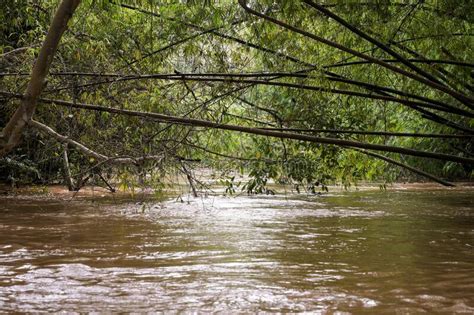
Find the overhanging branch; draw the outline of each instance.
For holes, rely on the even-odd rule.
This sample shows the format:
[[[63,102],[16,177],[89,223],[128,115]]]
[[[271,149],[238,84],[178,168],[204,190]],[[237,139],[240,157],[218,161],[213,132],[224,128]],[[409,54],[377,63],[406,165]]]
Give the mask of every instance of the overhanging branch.
[[[57,10],[33,68],[29,82],[21,103],[0,134],[0,157],[4,156],[10,152],[20,142],[22,131],[34,114],[38,98],[43,89],[44,82],[49,70],[52,61],[62,36],[67,27],[68,23],[81,0],[63,0]]]
[[[167,122],[178,124],[202,127],[206,127],[215,129],[228,130],[277,138],[298,140],[331,145],[352,147],[385,152],[391,152],[415,156],[469,164],[474,164],[474,158],[469,158],[440,153],[430,152],[406,148],[378,144],[366,143],[349,140],[332,138],[320,137],[310,135],[290,133],[278,131],[267,130],[256,128],[232,125],[224,124],[203,120],[190,118],[186,118],[149,112],[144,112],[113,108],[96,105],[69,102],[60,100],[40,99],[41,102],[55,104],[68,107],[106,112],[117,114],[146,118],[158,121]]]
[[[142,162],[150,160],[159,160],[163,159],[163,155],[147,156],[134,158],[128,157],[109,157],[105,155],[99,153],[76,141],[58,133],[50,127],[37,121],[33,119],[29,121],[29,125],[52,137],[58,141],[58,142],[65,143],[72,146],[82,153],[87,156],[92,157],[99,161],[103,162],[107,161],[111,164],[134,164],[136,165]]]
[[[474,109],[474,99],[466,95],[457,92],[441,84],[439,84],[417,74],[408,71],[383,61],[383,60],[371,56],[357,51],[353,49],[330,40],[324,38],[281,21],[265,14],[256,11],[250,8],[247,4],[247,0],[238,0],[239,4],[248,12],[251,14],[264,19],[289,30],[324,44],[368,61],[372,62],[401,75],[412,79],[432,88],[443,92],[453,97],[471,109]]]

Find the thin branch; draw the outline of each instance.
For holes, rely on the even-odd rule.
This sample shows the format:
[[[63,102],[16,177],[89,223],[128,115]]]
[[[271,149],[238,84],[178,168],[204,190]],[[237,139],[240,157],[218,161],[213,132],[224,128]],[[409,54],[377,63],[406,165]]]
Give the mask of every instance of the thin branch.
[[[387,63],[382,60],[357,51],[333,41],[329,40],[293,26],[262,13],[256,11],[247,6],[247,0],[238,0],[240,5],[249,13],[283,27],[289,30],[342,51],[361,58],[365,60],[370,61],[394,72],[422,83],[432,88],[443,92],[453,97],[471,109],[474,109],[474,99],[466,95],[457,92],[443,85],[441,85],[417,74],[412,73]]]
[[[79,103],[75,103],[61,100],[40,99],[41,102],[55,104],[68,107],[84,109],[138,117],[142,117],[158,121],[163,121],[178,124],[212,128],[213,129],[230,130],[245,133],[277,138],[298,140],[316,143],[360,148],[378,151],[391,152],[415,156],[456,162],[470,164],[474,164],[474,158],[469,158],[441,153],[423,151],[407,148],[386,145],[367,143],[349,140],[332,138],[320,137],[309,135],[267,130],[256,128],[216,123],[215,122],[197,119],[180,117],[149,112],[144,112],[121,109],[107,107],[103,106]]]
[[[73,14],[81,0],[63,0],[59,6],[55,14],[45,39],[40,50],[39,55],[33,67],[30,79],[21,103],[0,134],[0,158],[9,153],[13,148],[17,146],[21,139],[22,131],[34,114],[37,103],[37,100],[43,89],[45,79],[49,71],[50,66],[59,44],[61,38],[67,27],[68,21],[72,18]]]
[[[290,77],[312,79],[319,79],[319,77],[312,76],[302,71],[295,72],[265,72],[243,73],[193,73],[153,74],[131,75],[125,75],[113,73],[98,73],[76,72],[64,72],[52,73],[52,75],[65,76],[76,76],[109,77],[117,79],[95,82],[74,87],[81,88],[88,86],[115,82],[132,80],[153,79],[176,80],[181,77],[184,80],[191,80],[192,77],[212,77],[235,78],[271,77],[271,80],[286,77]],[[329,81],[338,82],[361,87],[365,89],[383,95],[378,99],[384,99],[392,96],[382,92],[386,92],[419,100],[425,103],[436,105],[433,109],[439,109],[439,106],[446,108],[448,113],[457,113],[469,117],[474,117],[474,113],[459,108],[440,101],[391,88],[354,80],[337,77],[330,76],[326,77]],[[1,76],[27,75],[23,73],[0,73]],[[421,102],[412,105],[423,106]],[[251,83],[251,85],[259,84],[261,83]],[[55,91],[62,90],[57,88]]]
[[[161,47],[156,50],[145,55],[138,59],[136,59],[129,63],[128,64],[127,66],[129,66],[142,61],[145,59],[155,55],[162,52],[191,40],[206,34],[213,33],[222,28],[224,27],[215,27],[213,28],[207,29],[203,29],[203,30],[197,33],[191,35],[184,38],[168,44],[162,47]],[[239,20],[231,23],[231,27],[232,26],[242,23],[246,20]]]
[[[312,78],[305,74],[281,72],[274,73],[211,73],[203,74],[199,73],[165,74],[130,75],[122,76],[115,74],[101,74],[101,76],[108,77],[113,77],[117,79],[97,82],[82,85],[77,87],[83,87],[120,81],[141,80],[147,80],[151,79],[160,80],[165,80],[213,82],[220,82],[256,85],[255,84],[275,86],[280,86],[337,94],[361,97],[371,99],[396,102],[412,108],[415,106],[428,108],[449,113],[460,115],[467,117],[474,117],[474,113],[438,101],[389,88],[352,80],[339,78],[331,78],[330,80],[361,86],[370,90],[375,90],[386,91],[409,97],[420,99],[425,102],[420,102],[403,99],[379,93],[376,95],[349,90],[345,90],[282,82],[276,82],[268,80],[238,79],[233,78],[250,77],[272,77],[279,76],[283,77],[287,76],[290,77]]]
[[[349,23],[342,18],[326,8],[310,0],[303,0],[303,2],[327,16],[331,18],[346,28],[360,37],[364,39],[378,47],[420,75],[431,81],[441,85],[442,83],[433,76],[409,61],[388,46],[354,26]]]
[[[278,161],[266,159],[248,158],[241,157],[237,156],[234,156],[216,152],[203,147],[188,142],[184,145],[192,147],[210,154],[222,157],[228,159],[244,161],[249,162],[261,161],[265,161],[267,163],[275,163]]]
[[[30,120],[29,125],[56,139],[58,141],[62,143],[68,144],[74,147],[79,151],[85,155],[91,157],[99,161],[108,160],[108,157],[93,150],[87,147],[80,143],[60,134],[55,131],[50,127],[39,122],[35,120]]]
[[[198,194],[196,188],[194,184],[194,179],[191,173],[186,167],[185,163],[182,161],[180,161],[180,163],[182,167],[182,172],[185,174],[191,188],[193,193],[193,195],[196,199],[198,196]]]
[[[455,185],[442,179],[435,176],[426,172],[408,165],[400,162],[391,158],[372,152],[365,150],[357,149],[353,149],[355,150],[362,153],[375,158],[383,160],[387,162],[401,167],[407,169],[412,172],[422,176],[428,178],[445,186],[452,187],[456,186]]]
[[[441,67],[437,64],[429,64],[438,75],[439,78],[445,82],[454,89],[457,90],[457,87],[451,82],[447,79],[449,78],[454,81],[458,84],[462,85],[463,87],[472,92],[473,91],[473,87],[458,78],[453,74]],[[391,43],[393,44],[400,49],[409,53],[412,55],[417,58],[424,59],[425,57],[419,53],[407,47],[397,43]]]
[[[281,117],[277,111],[259,106],[243,98],[239,97],[235,98],[244,104],[247,105],[256,109],[267,113],[273,117],[274,117],[277,122],[281,125],[283,121],[282,117]]]
[[[138,164],[145,161],[152,160],[159,160],[163,159],[163,155],[153,156],[147,156],[134,158],[128,157],[109,157],[105,155],[99,153],[74,140],[60,134],[55,131],[50,127],[37,121],[33,119],[29,121],[29,125],[56,139],[58,141],[62,143],[66,143],[74,147],[79,151],[85,155],[93,158],[99,161],[108,161],[112,164]]]
[[[413,63],[439,64],[454,65],[463,67],[474,68],[474,64],[472,63],[463,62],[451,60],[424,59],[406,59]],[[349,66],[356,65],[369,64],[373,64],[373,62],[365,60],[358,61],[349,62],[341,63],[337,63],[330,65],[323,66],[323,68],[333,68]],[[400,63],[400,61],[395,59],[381,59],[385,62],[390,63]]]
[[[351,130],[327,129],[315,129],[293,128],[262,128],[260,129],[292,132],[322,133],[348,134],[370,135],[377,136],[407,137],[424,138],[456,138],[460,139],[467,138],[474,138],[474,134],[465,134],[467,135],[459,134],[434,134],[412,133],[395,132],[375,131]]]
[[[256,49],[266,53],[269,53],[289,61],[295,62],[301,64],[308,66],[315,67],[314,65],[304,62],[298,59],[293,57],[270,49],[257,44],[246,41],[236,37],[225,34],[216,30],[212,30],[208,33],[210,33],[221,38],[233,41],[250,48]],[[162,16],[154,12],[152,12],[136,7],[132,6],[128,4],[120,3],[119,6],[145,14],[157,17],[163,18]],[[177,22],[187,27],[195,29],[201,31],[207,31],[204,27],[174,18],[164,18],[169,21]]]
[[[0,58],[5,58],[10,57],[10,55],[19,53],[27,50],[31,48],[33,48],[39,46],[38,44],[34,44],[29,46],[21,47],[8,51],[4,53],[0,54]]]

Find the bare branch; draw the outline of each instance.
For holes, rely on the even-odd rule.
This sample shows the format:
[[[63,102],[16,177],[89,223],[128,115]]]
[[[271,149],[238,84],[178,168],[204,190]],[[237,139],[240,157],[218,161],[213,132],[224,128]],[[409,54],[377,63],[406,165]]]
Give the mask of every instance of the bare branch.
[[[149,160],[159,160],[163,159],[163,155],[151,156],[147,156],[134,158],[128,157],[109,157],[105,155],[99,153],[93,150],[78,142],[60,134],[55,131],[50,127],[32,119],[29,121],[29,125],[51,136],[61,143],[65,143],[74,147],[79,151],[85,155],[94,158],[99,161],[107,161],[111,164],[138,164],[141,162]]]

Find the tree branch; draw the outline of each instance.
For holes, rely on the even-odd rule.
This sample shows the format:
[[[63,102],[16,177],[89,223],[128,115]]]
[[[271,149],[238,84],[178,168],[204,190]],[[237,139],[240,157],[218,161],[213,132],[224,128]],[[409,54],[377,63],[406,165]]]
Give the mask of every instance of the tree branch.
[[[34,65],[26,91],[22,99],[21,103],[0,134],[0,157],[4,156],[10,152],[20,142],[22,131],[34,114],[37,103],[37,100],[43,89],[44,82],[47,75],[54,56],[62,36],[67,27],[68,23],[81,0],[63,0],[59,6],[54,17],[44,42],[40,50],[39,55]]]
[[[425,138],[452,138],[465,139],[474,138],[474,134],[429,134],[417,133],[395,132],[376,131],[354,130],[326,129],[315,129],[293,128],[260,128],[267,130],[273,130],[291,132],[296,132],[319,133],[324,133],[347,134],[355,134],[364,135],[383,136],[406,137]]]
[[[388,46],[367,34],[356,27],[352,25],[339,16],[335,14],[326,8],[310,0],[303,0],[303,2],[317,10],[327,16],[333,19],[346,28],[360,37],[364,39],[378,47],[414,71],[419,74],[431,81],[441,85],[442,83],[433,76],[409,61],[404,57],[393,50]]]
[[[335,42],[321,37],[309,32],[298,28],[276,19],[265,14],[260,13],[247,6],[247,0],[238,0],[240,5],[248,12],[251,14],[264,19],[289,30],[342,51],[379,65],[394,72],[422,83],[432,88],[443,92],[453,97],[471,109],[474,109],[474,100],[468,96],[457,92],[450,88],[427,79],[424,77],[410,72],[385,62],[383,60],[367,55]]]
[[[85,155],[94,158],[99,161],[108,161],[112,164],[135,164],[135,165],[147,160],[160,160],[164,157],[162,155],[154,156],[148,156],[135,158],[127,157],[109,157],[105,155],[99,153],[93,150],[78,142],[60,134],[55,131],[50,127],[32,119],[29,121],[29,125],[54,138],[61,143],[65,143],[74,147],[79,151]]]
[[[204,120],[180,117],[149,112],[144,112],[121,109],[107,107],[103,106],[69,102],[60,100],[40,99],[40,101],[47,103],[53,103],[58,105],[70,107],[131,116],[148,118],[153,120],[173,123],[178,124],[212,128],[214,129],[229,130],[277,138],[290,139],[305,141],[316,143],[353,147],[372,150],[388,152],[392,152],[415,156],[469,164],[474,164],[474,158],[469,158],[440,153],[423,151],[407,148],[361,142],[349,140],[332,138],[320,137],[309,135],[290,133],[277,131],[265,130],[257,128],[223,124]]]
[[[456,186],[455,185],[442,179],[421,170],[400,162],[391,158],[376,153],[361,149],[353,149],[355,150],[362,153],[375,158],[386,161],[387,162],[401,167],[407,169],[412,172],[422,176],[428,178],[445,186],[452,187]]]

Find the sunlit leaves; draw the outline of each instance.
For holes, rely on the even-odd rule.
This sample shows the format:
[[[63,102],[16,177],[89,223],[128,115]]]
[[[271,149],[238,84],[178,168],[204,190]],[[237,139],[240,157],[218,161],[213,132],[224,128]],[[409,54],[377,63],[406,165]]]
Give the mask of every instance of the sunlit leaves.
[[[128,0],[102,1],[84,0],[63,39],[52,69],[53,73],[82,72],[97,75],[50,76],[45,93],[48,97],[136,110],[170,114],[246,126],[275,126],[281,128],[403,131],[408,132],[453,132],[449,127],[428,121],[412,109],[399,104],[331,93],[273,86],[253,85],[219,99],[218,95],[237,88],[239,84],[224,82],[189,82],[158,80],[126,80],[102,78],[101,73],[128,75],[159,73],[218,73],[307,71],[312,78],[278,78],[280,82],[373,93],[362,88],[328,80],[328,70],[335,75],[397,89],[459,106],[451,97],[370,63],[336,67],[331,65],[360,60],[352,56],[245,13],[236,1],[134,1]],[[39,117],[55,124],[55,129],[112,154],[141,155],[164,152],[168,155],[198,156],[212,166],[217,157],[189,145],[208,148],[213,152],[259,160],[256,164],[238,164],[255,177],[246,188],[250,192],[265,192],[264,187],[270,180],[285,180],[314,187],[319,183],[339,182],[347,185],[362,179],[394,179],[394,169],[359,153],[342,148],[286,141],[172,125],[112,115],[96,115],[81,111],[74,111],[74,120],[67,120],[68,110],[44,107],[38,110]],[[472,7],[468,1],[333,1],[321,2],[353,25],[388,45],[408,58],[464,61],[472,63],[473,45]],[[10,71],[24,72],[29,70],[37,54],[37,45],[44,37],[51,13],[58,1],[42,1],[38,8],[29,2],[8,0],[10,5],[2,13],[2,52],[30,45],[21,56],[1,64]],[[248,1],[251,7],[290,24],[374,57],[388,59],[392,57],[322,14],[298,1],[263,1]],[[465,154],[452,147],[470,148],[466,141],[453,141],[366,136],[319,132],[318,135],[460,154]],[[440,68],[452,74],[447,79],[452,87],[473,94],[467,86],[474,85],[471,68],[454,65],[432,65],[424,63],[419,66],[437,76]],[[404,161],[433,172],[456,176],[466,173],[459,164],[426,163],[414,158]],[[1,80],[7,89],[14,91],[25,82],[25,78],[6,78]],[[448,118],[472,127],[474,121],[443,113]],[[304,167],[282,164],[299,160],[306,163]],[[246,99],[251,105],[241,103],[236,96]],[[415,57],[410,50],[420,54]]]

